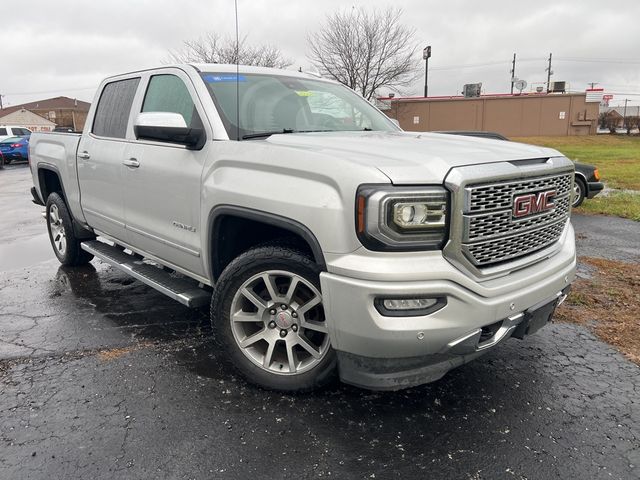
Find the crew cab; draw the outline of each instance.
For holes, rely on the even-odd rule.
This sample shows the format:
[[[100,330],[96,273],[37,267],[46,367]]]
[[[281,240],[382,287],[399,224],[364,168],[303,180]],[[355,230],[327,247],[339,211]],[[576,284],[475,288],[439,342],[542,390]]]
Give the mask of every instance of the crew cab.
[[[192,308],[209,305],[216,355],[259,386],[286,391],[308,390],[328,384],[337,374],[345,382],[369,389],[398,389],[437,380],[450,370],[483,354],[512,336],[521,339],[545,325],[568,291],[576,267],[574,234],[570,221],[574,164],[555,150],[508,142],[431,133],[405,132],[358,94],[340,84],[310,74],[257,67],[195,64],[168,66],[108,77],[99,87],[82,134],[33,133],[30,148],[34,201],[45,206],[49,234],[56,257],[65,265],[82,265],[96,257]]]

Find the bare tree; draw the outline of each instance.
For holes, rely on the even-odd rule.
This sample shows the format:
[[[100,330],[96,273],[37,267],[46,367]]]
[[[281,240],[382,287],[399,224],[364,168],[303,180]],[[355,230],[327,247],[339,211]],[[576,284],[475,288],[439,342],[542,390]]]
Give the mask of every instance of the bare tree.
[[[627,116],[626,119],[626,123],[625,127],[627,132],[627,135],[631,135],[631,131],[637,128],[640,128],[640,116]]]
[[[208,33],[198,39],[184,41],[181,49],[169,52],[169,61],[179,63],[210,63],[251,65],[278,68],[285,68],[294,63],[283,56],[279,48],[271,45],[256,46],[247,44],[245,36],[237,44],[235,39],[223,37],[216,33]]]
[[[320,30],[308,36],[310,52],[309,59],[322,73],[361,93],[369,101],[378,90],[384,87],[399,89],[412,83],[417,78],[417,49],[413,41],[415,31],[401,24],[402,10],[390,8],[383,10],[368,11],[363,8],[354,8],[349,10],[328,15]]]
[[[601,126],[604,128],[608,129],[611,134],[616,134],[617,129],[619,125],[621,118],[616,112],[612,110],[612,111],[602,113],[600,116]]]

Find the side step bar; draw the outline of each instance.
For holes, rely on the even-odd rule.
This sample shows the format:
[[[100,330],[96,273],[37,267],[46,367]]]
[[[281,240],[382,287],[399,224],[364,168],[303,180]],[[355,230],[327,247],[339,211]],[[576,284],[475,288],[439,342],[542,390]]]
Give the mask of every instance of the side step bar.
[[[124,272],[186,306],[194,308],[203,306],[209,303],[211,297],[211,293],[199,287],[199,283],[195,280],[185,277],[178,277],[155,266],[143,262],[132,255],[126,254],[122,250],[97,240],[81,242],[81,248],[106,263]]]

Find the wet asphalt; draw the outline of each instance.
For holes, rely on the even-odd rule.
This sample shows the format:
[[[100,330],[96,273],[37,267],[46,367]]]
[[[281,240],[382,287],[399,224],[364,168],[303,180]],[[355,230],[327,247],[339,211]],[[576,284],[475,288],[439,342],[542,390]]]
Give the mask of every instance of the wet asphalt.
[[[399,392],[378,394],[338,384],[320,393],[293,396],[261,391],[220,366],[211,348],[207,312],[188,309],[97,261],[86,267],[68,270],[57,263],[48,243],[40,208],[29,202],[30,177],[26,166],[16,165],[0,171],[1,232],[0,245],[0,479],[152,478],[191,479],[216,478],[241,479],[317,478],[490,479],[640,479],[640,369],[581,327],[555,323],[523,341],[511,340],[479,359],[452,372],[436,383]],[[640,224],[616,218],[575,216],[579,255],[598,256],[640,262]]]

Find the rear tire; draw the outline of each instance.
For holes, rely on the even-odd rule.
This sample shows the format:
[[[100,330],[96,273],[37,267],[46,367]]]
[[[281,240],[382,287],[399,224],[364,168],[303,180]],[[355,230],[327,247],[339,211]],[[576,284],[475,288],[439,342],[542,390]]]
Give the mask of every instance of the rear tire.
[[[55,254],[61,264],[68,266],[75,266],[87,264],[93,259],[93,255],[81,249],[81,241],[76,237],[71,216],[63,199],[58,193],[54,192],[48,196],[46,204],[46,218],[48,231],[51,244]]]
[[[13,159],[7,158],[5,158],[4,161],[4,165],[8,165],[11,164],[12,160]]]
[[[278,245],[268,245],[250,249],[233,260],[222,273],[215,286],[211,306],[211,319],[215,343],[219,357],[249,381],[267,389],[292,392],[308,391],[322,387],[334,380],[336,371],[336,355],[330,344],[326,326],[319,279],[320,267],[303,253],[292,248]]]

